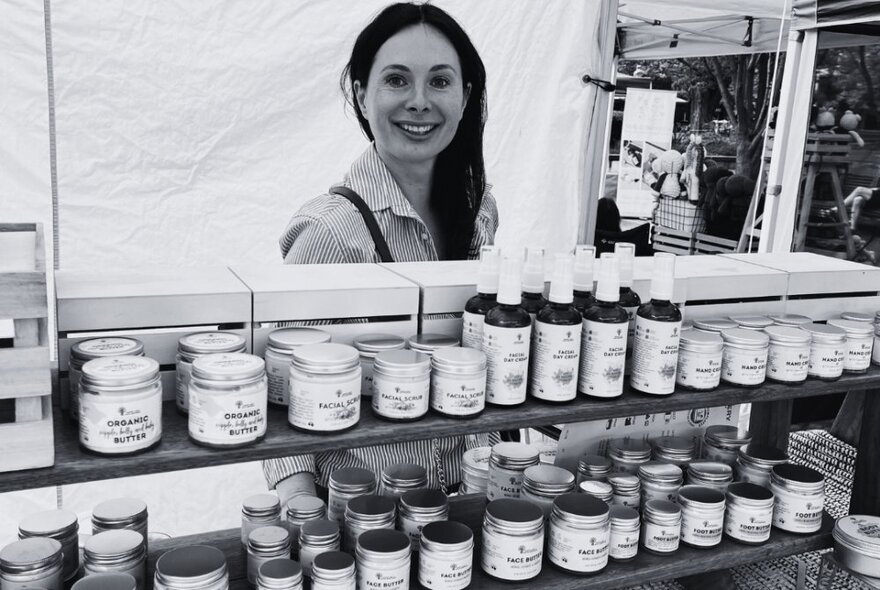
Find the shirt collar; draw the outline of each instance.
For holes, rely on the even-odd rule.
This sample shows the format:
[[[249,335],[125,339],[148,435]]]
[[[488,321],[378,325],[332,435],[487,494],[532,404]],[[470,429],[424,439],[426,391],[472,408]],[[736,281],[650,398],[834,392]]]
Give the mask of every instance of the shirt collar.
[[[345,182],[353,190],[361,196],[371,211],[376,212],[391,209],[395,215],[420,219],[417,213],[402,192],[399,186],[377,152],[375,144],[371,144],[369,148],[352,164]]]

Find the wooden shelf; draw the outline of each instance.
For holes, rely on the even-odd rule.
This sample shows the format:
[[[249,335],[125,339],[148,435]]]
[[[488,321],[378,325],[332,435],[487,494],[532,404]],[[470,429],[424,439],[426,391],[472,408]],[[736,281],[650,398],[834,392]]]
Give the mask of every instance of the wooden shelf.
[[[798,386],[768,383],[756,389],[723,386],[711,392],[700,393],[683,391],[664,397],[650,396],[628,391],[622,397],[605,401],[581,397],[569,404],[550,405],[531,400],[516,408],[488,408],[480,417],[470,420],[457,420],[431,415],[417,422],[400,424],[376,419],[366,405],[362,407],[360,423],[349,432],[328,436],[298,433],[288,426],[284,409],[270,409],[268,433],[264,440],[250,447],[220,450],[201,447],[188,440],[186,418],[175,412],[173,403],[166,403],[163,418],[163,438],[159,446],[143,454],[127,457],[101,457],[86,453],[79,447],[77,427],[55,412],[56,463],[54,467],[0,474],[0,492],[244,462],[299,454],[445,436],[538,426],[742,403],[778,401],[847,391],[880,388],[880,368],[872,367],[865,375],[846,375],[837,381],[827,382],[811,379]]]

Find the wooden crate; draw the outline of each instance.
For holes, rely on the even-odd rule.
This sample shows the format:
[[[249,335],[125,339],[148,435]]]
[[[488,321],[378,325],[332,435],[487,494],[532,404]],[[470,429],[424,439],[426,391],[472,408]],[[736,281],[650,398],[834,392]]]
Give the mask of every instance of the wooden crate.
[[[672,253],[679,255],[689,255],[693,253],[694,249],[694,234],[690,231],[681,230],[655,225],[653,231],[652,246],[655,251]]]
[[[12,320],[14,328],[10,346],[0,348],[0,472],[14,471],[54,465],[54,444],[52,414],[52,392],[47,328],[48,304],[43,232],[40,224],[0,224],[0,250],[1,265],[11,270],[0,270],[0,319]],[[24,253],[33,263],[12,268],[9,262],[14,258],[20,262],[23,258],[20,252],[13,256],[9,242],[23,237],[29,244]]]

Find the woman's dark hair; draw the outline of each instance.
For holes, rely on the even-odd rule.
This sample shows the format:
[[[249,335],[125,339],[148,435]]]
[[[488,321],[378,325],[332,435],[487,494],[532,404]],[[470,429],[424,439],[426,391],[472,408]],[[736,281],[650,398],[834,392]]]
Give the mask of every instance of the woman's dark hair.
[[[360,109],[354,89],[355,80],[366,86],[376,53],[390,37],[411,26],[428,25],[436,29],[448,39],[458,53],[465,89],[470,83],[470,94],[461,120],[451,144],[439,154],[434,170],[431,194],[431,207],[438,216],[449,246],[445,257],[451,259],[468,259],[476,216],[480,208],[485,186],[485,171],[482,145],[486,114],[486,75],[483,63],[467,34],[449,14],[430,4],[398,3],[385,7],[360,34],[356,40],[348,63],[341,76],[341,85],[348,101],[354,109],[363,132],[372,142],[374,138],[369,123]]]
[[[621,233],[620,220],[620,215],[619,210],[614,199],[608,197],[604,197],[599,199],[597,207],[596,222],[596,230],[600,231]]]

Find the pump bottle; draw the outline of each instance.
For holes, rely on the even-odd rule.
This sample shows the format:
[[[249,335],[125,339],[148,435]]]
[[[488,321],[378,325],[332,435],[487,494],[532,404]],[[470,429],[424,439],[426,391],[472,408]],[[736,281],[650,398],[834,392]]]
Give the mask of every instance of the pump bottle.
[[[544,250],[539,248],[527,248],[522,277],[522,298],[521,305],[529,314],[533,323],[538,312],[546,305],[547,301],[543,295],[545,286],[544,273]]]
[[[582,314],[595,303],[595,298],[592,293],[593,289],[593,270],[595,259],[595,247],[586,245],[578,245],[575,249],[574,272],[574,283],[573,304],[576,310]]]
[[[470,298],[466,303],[463,315],[462,336],[461,340],[462,346],[482,350],[482,333],[486,313],[497,305],[498,280],[500,251],[496,246],[482,246],[481,251],[477,290],[477,294]]]

